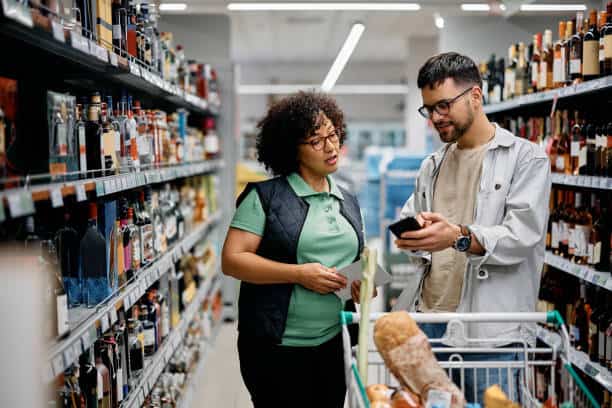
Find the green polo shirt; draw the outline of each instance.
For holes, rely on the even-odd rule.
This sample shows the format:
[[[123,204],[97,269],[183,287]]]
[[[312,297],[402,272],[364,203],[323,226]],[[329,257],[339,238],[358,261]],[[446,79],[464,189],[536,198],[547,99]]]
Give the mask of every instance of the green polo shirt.
[[[309,205],[308,213],[299,240],[297,250],[297,264],[318,263],[328,267],[342,268],[352,263],[358,254],[358,237],[350,223],[340,213],[340,201],[344,199],[342,193],[331,177],[328,177],[330,192],[316,192],[295,172],[286,178],[297,196],[304,198]],[[289,308],[282,344],[288,346],[316,346],[322,344],[336,336],[341,330],[339,313],[343,308],[343,303],[334,293],[322,295],[298,285],[294,285]],[[230,226],[262,236],[264,232],[266,217],[257,193],[254,188],[246,197],[237,209]]]

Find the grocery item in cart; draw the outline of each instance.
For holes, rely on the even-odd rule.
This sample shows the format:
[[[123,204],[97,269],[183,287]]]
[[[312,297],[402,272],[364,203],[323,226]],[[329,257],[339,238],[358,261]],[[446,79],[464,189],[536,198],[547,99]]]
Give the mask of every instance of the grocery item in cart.
[[[484,402],[485,408],[520,408],[520,405],[516,404],[511,401],[500,387],[499,385],[494,385],[486,389],[484,396]]]
[[[413,394],[409,391],[401,389],[390,388],[383,384],[376,384],[366,387],[366,393],[370,402],[370,407],[389,408],[422,408],[420,402],[420,398]]]
[[[439,399],[447,396],[450,407],[455,408],[464,407],[466,403],[464,396],[458,388],[448,377],[446,373],[439,365],[432,351],[428,339],[407,312],[394,312],[381,317],[376,323],[374,333],[374,339],[378,350],[390,371],[397,378],[401,385],[421,397],[426,407],[430,405],[429,400],[434,398]]]

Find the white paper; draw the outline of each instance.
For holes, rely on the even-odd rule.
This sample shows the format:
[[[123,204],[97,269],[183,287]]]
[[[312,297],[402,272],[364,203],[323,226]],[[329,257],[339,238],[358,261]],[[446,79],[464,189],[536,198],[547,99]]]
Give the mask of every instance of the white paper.
[[[345,301],[351,299],[351,286],[354,281],[362,281],[362,261],[360,260],[347,266],[337,271],[337,273],[346,277],[348,282],[346,287],[334,293],[342,300]],[[374,287],[379,287],[391,281],[391,276],[379,265],[377,265],[376,273],[374,283]]]

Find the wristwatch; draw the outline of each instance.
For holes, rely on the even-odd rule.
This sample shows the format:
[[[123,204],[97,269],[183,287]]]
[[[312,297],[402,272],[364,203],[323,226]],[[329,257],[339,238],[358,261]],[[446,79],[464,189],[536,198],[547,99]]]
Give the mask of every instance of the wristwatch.
[[[471,232],[468,227],[463,225],[459,225],[461,230],[461,234],[455,241],[453,245],[454,249],[460,252],[467,252],[471,246],[472,239]]]

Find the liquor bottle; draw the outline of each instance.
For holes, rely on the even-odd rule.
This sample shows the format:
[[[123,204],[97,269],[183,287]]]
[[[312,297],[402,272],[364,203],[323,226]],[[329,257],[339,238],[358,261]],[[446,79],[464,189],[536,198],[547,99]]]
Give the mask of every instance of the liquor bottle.
[[[178,225],[175,210],[175,206],[171,199],[170,192],[170,188],[169,184],[165,184],[164,191],[160,193],[160,203],[162,215],[164,222],[164,232],[167,246],[170,246],[176,242],[178,235]]]
[[[214,118],[206,118],[204,121],[204,127],[206,132],[205,137],[205,150],[207,159],[214,159],[219,157],[220,150],[219,147],[219,138],[216,131],[216,123]]]
[[[558,30],[559,40],[555,43],[554,50],[553,75],[553,88],[559,88],[565,86],[566,81],[565,74],[566,72],[565,67],[566,63],[565,58],[564,39],[566,34],[566,22],[562,20],[559,24]]]
[[[135,272],[140,268],[141,264],[141,253],[140,232],[134,222],[134,209],[131,205],[128,209],[128,226],[130,237],[131,264],[131,270]]]
[[[531,67],[531,87],[533,92],[537,92],[540,82],[539,78],[540,72],[541,51],[542,45],[542,37],[541,32],[533,36],[533,51],[532,58],[530,63]]]
[[[79,266],[79,248],[80,242],[78,233],[71,224],[71,217],[69,212],[64,213],[64,226],[58,230],[55,236],[55,245],[61,268],[61,275],[63,279],[63,284],[66,290],[68,297],[68,305],[72,307],[82,305],[82,281],[81,272]]]
[[[489,84],[490,80],[489,75],[490,74],[487,68],[487,63],[483,62],[479,64],[479,69],[481,76],[482,80],[482,84],[483,104],[485,104],[486,105],[490,103],[489,98]]]
[[[94,93],[91,97],[90,104],[88,107],[88,120],[85,125],[86,135],[86,148],[87,164],[88,170],[93,170],[92,174],[94,178],[102,176],[102,170],[104,167],[103,129],[100,123],[100,116],[101,98],[99,93]]]
[[[98,395],[98,408],[111,408],[111,394],[110,396],[111,386],[110,373],[108,367],[103,363],[102,356],[102,352],[100,343],[99,341],[95,343],[94,352],[96,367],[99,376]],[[100,392],[100,384],[102,387],[102,392]]]
[[[102,112],[101,121],[103,136],[104,163],[105,173],[106,175],[110,175],[116,173],[120,166],[119,157],[116,150],[120,150],[120,141],[114,127],[109,115],[109,107],[107,103],[102,103]]]
[[[593,237],[591,240],[593,243],[593,253],[592,264],[595,269],[602,272],[610,272],[612,267],[611,262],[611,236],[612,224],[610,216],[610,209],[608,204],[607,208],[602,208],[600,215],[594,224],[592,233]]]
[[[600,123],[596,126],[595,133],[596,131],[595,142],[595,149],[594,168],[593,175],[598,176],[605,176],[605,150],[607,146],[607,140],[605,132],[605,123]]]
[[[603,36],[604,50],[604,68],[603,75],[612,75],[612,2],[608,2],[606,8],[607,22],[602,31]]]
[[[86,125],[83,119],[83,105],[77,103],[76,108],[76,113],[74,129],[74,138],[78,146],[78,155],[79,169],[82,178],[87,178],[87,169],[88,171],[87,162]]]
[[[576,31],[570,41],[570,81],[581,81],[583,74],[583,13],[578,11],[576,19]]]
[[[170,332],[171,327],[170,326],[170,315],[168,303],[167,298],[167,289],[165,292],[162,290],[162,286],[160,283],[160,290],[158,290],[158,301],[160,305],[160,314],[161,312],[160,325],[161,337],[162,341],[166,339]]]
[[[571,170],[572,174],[577,175],[579,174],[580,165],[581,149],[583,145],[582,140],[583,133],[578,111],[574,111],[574,119],[572,127],[571,152]]]
[[[94,408],[98,408],[98,396],[103,390],[98,391],[98,372],[96,366],[92,363],[90,353],[86,352],[79,357],[79,385],[85,400],[85,406],[88,408],[92,407]]]
[[[598,27],[599,35],[599,53],[600,75],[606,75],[605,66],[605,45],[604,41],[605,35],[604,30],[607,23],[607,11],[601,11],[599,15],[599,23]]]
[[[114,241],[115,247],[115,268],[117,272],[118,280],[118,287],[120,288],[124,286],[128,281],[128,275],[126,271],[125,264],[125,260],[124,235],[122,221],[123,218],[121,214],[122,210],[120,206],[118,209],[118,217],[115,224],[115,237]]]
[[[137,126],[137,146],[139,158],[141,166],[149,166],[153,163],[152,158],[152,145],[149,126],[146,113],[141,108],[139,101],[134,101],[134,113]]]
[[[118,322],[114,324],[113,329],[115,340],[118,346],[120,359],[119,362],[117,375],[120,380],[121,388],[120,395],[127,396],[129,392],[129,351],[128,338],[127,323],[124,316],[124,313],[121,309],[118,313]]]
[[[110,387],[109,392],[110,407],[113,408],[120,406],[117,401],[118,396],[117,391],[117,378],[118,358],[114,336],[110,329],[99,341],[102,362],[109,372]]]
[[[126,40],[124,32],[124,25],[122,24],[124,17],[125,10],[123,7],[121,0],[112,0],[112,14],[113,36],[113,42],[114,52],[123,57],[125,57],[126,49]]]
[[[570,216],[573,209],[573,195],[569,191],[564,192],[564,197],[563,201],[564,205],[560,211],[559,223],[560,229],[560,233],[559,254],[566,258],[570,258]]]
[[[137,24],[136,9],[134,5],[130,5],[127,10],[128,15],[127,17],[126,34],[126,38],[127,52],[131,57],[136,58],[138,57],[138,43]]]
[[[61,339],[67,335],[70,331],[68,312],[68,299],[62,278],[59,257],[53,240],[41,240],[41,263],[47,274],[49,291],[45,297],[45,302],[52,311],[52,318],[47,321],[45,325],[45,331],[49,340]]]
[[[608,344],[607,339],[608,322],[612,320],[612,313],[611,311],[612,305],[610,293],[608,292],[605,297],[604,301],[601,303],[604,307],[603,311],[599,317],[598,326],[598,363],[604,367],[606,367],[606,356],[608,352],[612,352],[610,348],[612,344]]]
[[[138,144],[139,135],[138,130],[138,123],[134,117],[134,113],[132,110],[132,99],[130,95],[127,104],[127,119],[125,123],[125,142],[129,147],[129,151],[125,153],[130,156],[128,160],[137,172],[140,168],[141,161],[140,160]]]
[[[589,17],[589,27],[584,36],[583,47],[583,80],[589,80],[596,79],[600,75],[599,52],[599,38],[600,36],[597,21],[597,10],[591,10]]]
[[[494,92],[495,101],[500,102],[505,99],[505,95],[503,95],[504,86],[504,72],[505,63],[503,58],[500,58],[496,63],[496,71],[495,69],[496,76]]]
[[[138,229],[141,248],[141,261],[143,265],[147,265],[153,261],[155,255],[153,245],[153,228],[149,210],[150,208],[148,204],[145,204],[145,195],[145,191],[140,191],[139,196],[140,202],[138,206],[138,210],[136,216],[136,226]],[[149,193],[149,198],[146,202],[149,202],[150,196],[150,191]]]
[[[118,119],[118,111],[113,111],[113,101],[112,96],[109,95],[106,97],[107,101],[107,119],[111,126],[114,131],[115,137],[115,154],[114,158],[116,161],[116,166],[117,172],[124,172],[125,170],[122,164],[122,147],[121,126]]]
[[[174,204],[177,222],[177,228],[178,234],[177,239],[180,240],[184,239],[186,228],[185,219],[180,202],[180,194],[176,188],[172,190],[172,200]]]
[[[120,140],[120,159],[121,172],[127,172],[132,171],[132,163],[130,151],[130,140],[127,129],[128,114],[127,101],[127,95],[123,94],[118,105],[117,112],[115,116],[119,130]]]
[[[605,162],[607,177],[612,177],[612,121],[610,121],[606,127],[607,139],[607,147],[605,151]]]
[[[590,241],[590,236],[593,226],[593,218],[589,210],[590,208],[588,198],[590,196],[577,193],[576,196],[576,220],[574,230],[574,235],[575,249],[573,262],[579,264],[587,264],[589,259],[588,249]]]
[[[160,348],[162,343],[161,322],[161,306],[158,301],[157,289],[154,287],[147,292],[147,301],[149,308],[149,320],[154,324],[155,340],[155,349],[156,351]]]
[[[140,311],[139,318],[143,328],[144,332],[144,351],[145,357],[149,357],[155,354],[156,337],[155,334],[155,327],[154,323],[149,320],[150,313],[148,304],[142,304],[140,307]]]
[[[570,199],[569,203],[566,207],[566,215],[565,217],[568,230],[568,248],[567,257],[570,261],[574,261],[576,256],[576,250],[578,244],[576,238],[576,227],[579,213],[578,212],[579,205],[576,205],[576,203],[581,203],[581,195],[580,191],[575,193],[569,193]]]
[[[597,147],[598,134],[597,130],[598,128],[596,124],[591,122],[586,125],[586,147],[582,148],[585,150],[585,166],[581,167],[582,172],[579,174],[591,175],[591,176],[596,174],[598,170],[599,166]]]
[[[152,222],[153,228],[154,246],[155,254],[158,255],[164,253],[167,248],[167,243],[165,233],[165,225],[163,217],[161,210],[159,206],[159,196],[157,192],[153,192],[152,195]]]
[[[538,89],[540,91],[544,91],[553,88],[553,75],[554,53],[552,46],[552,30],[545,30],[544,35],[544,40],[540,64],[539,84]]]
[[[564,42],[565,60],[565,73],[566,85],[572,84],[571,73],[571,49],[572,39],[575,32],[575,23],[572,19],[566,22],[566,33]]]
[[[132,268],[132,236],[129,224],[128,204],[126,199],[122,198],[120,202],[120,224],[122,240],[123,254],[124,269],[127,281],[131,280],[135,272]]]
[[[128,322],[129,365],[130,369],[129,387],[132,391],[137,384],[144,368],[145,355],[144,354],[144,345],[139,332],[140,324],[136,319],[130,318]]]
[[[517,52],[516,45],[512,44],[508,50],[508,65],[506,66],[504,80],[504,100],[513,99],[515,95],[515,91],[516,83],[515,85],[517,62]],[[205,89],[204,83],[204,79],[200,77],[198,81],[199,86],[200,94],[204,93]]]
[[[551,205],[549,221],[550,237],[550,241],[548,247],[555,255],[560,255],[559,250],[559,246],[561,239],[561,232],[559,223],[560,219],[560,213],[559,211],[562,205],[563,193],[560,189],[551,194]]]
[[[106,243],[97,226],[98,216],[97,206],[94,202],[89,204],[89,225],[85,234],[80,243],[80,250],[81,268],[85,285],[84,290],[85,303],[90,307],[94,307],[98,305],[110,295],[110,289],[111,285],[107,273]]]

